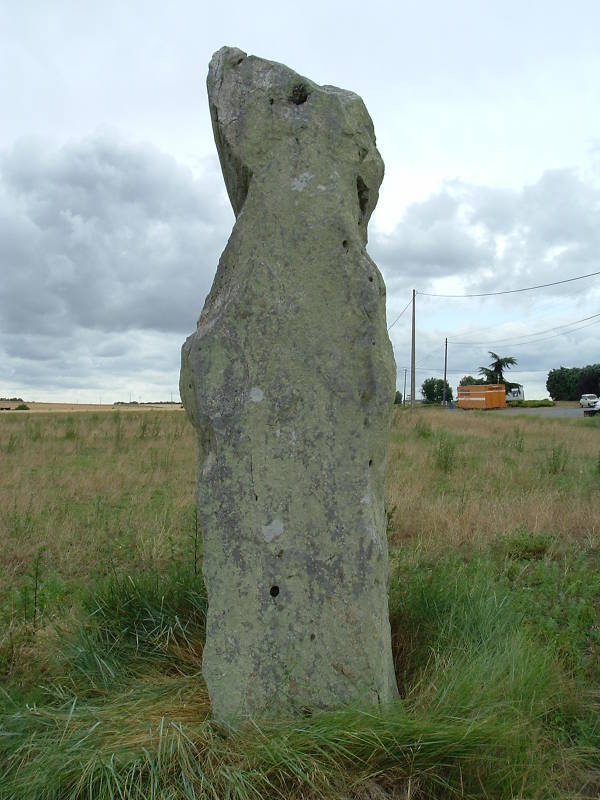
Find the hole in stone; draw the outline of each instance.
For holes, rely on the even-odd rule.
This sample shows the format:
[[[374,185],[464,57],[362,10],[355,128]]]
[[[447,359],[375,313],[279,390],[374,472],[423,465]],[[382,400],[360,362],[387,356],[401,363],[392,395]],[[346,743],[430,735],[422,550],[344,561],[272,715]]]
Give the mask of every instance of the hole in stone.
[[[279,594],[280,590],[278,586],[276,585],[275,585],[271,587],[270,592],[271,597],[276,598]]]
[[[369,467],[371,467],[373,462],[373,460],[371,459],[369,459]]]
[[[308,98],[310,94],[305,84],[300,83],[293,87],[289,97],[289,100],[296,105],[304,104]]]
[[[368,280],[372,283],[373,281],[373,277],[371,276],[369,276]]]
[[[348,251],[349,245],[349,244],[348,240],[343,240],[342,245],[345,250]]]
[[[310,640],[313,641],[315,640],[316,636],[314,633],[311,633],[310,636]]]
[[[255,492],[254,497],[255,495],[255,501],[258,501],[258,496]]]
[[[235,66],[239,66],[244,60],[244,57],[240,57],[242,58],[239,58],[235,65]]]
[[[276,555],[276,556],[279,560],[283,555],[283,550],[280,550]]]
[[[376,340],[372,340],[372,345],[375,346],[376,344]]]
[[[273,98],[269,98],[269,104],[273,106],[274,100]]]
[[[362,222],[366,214],[369,201],[369,190],[368,188],[360,176],[357,176],[357,190],[360,212],[359,225]]]

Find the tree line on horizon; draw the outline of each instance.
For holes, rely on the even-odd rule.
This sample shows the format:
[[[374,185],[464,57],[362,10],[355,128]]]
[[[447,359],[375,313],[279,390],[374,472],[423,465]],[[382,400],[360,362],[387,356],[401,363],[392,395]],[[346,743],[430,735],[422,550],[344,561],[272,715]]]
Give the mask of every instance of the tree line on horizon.
[[[553,400],[579,400],[582,394],[600,394],[600,364],[591,364],[583,367],[561,367],[550,370],[546,383],[547,390]]]
[[[546,388],[550,396],[554,401],[567,400],[579,400],[582,394],[600,394],[600,364],[591,364],[581,367],[561,367],[550,370],[546,383]],[[518,362],[513,356],[502,357],[490,350],[491,362],[487,367],[482,366],[478,370],[479,378],[468,374],[459,380],[459,386],[474,385],[505,384],[507,392],[520,384],[509,382],[503,373]],[[444,380],[432,377],[427,379],[422,383],[421,392],[426,403],[441,403],[444,387]],[[454,399],[451,387],[446,381],[446,400]]]

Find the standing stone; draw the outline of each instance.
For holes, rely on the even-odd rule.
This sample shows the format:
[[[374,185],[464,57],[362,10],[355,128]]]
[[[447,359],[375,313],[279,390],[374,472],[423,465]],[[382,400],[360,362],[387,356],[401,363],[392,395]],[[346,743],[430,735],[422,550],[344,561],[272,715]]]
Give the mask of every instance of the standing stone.
[[[211,59],[207,84],[215,140],[236,221],[194,333],[183,345],[180,386],[183,402],[197,432],[200,460],[197,505],[203,531],[204,574],[209,603],[203,670],[216,720],[236,723],[245,717],[275,716],[349,704],[383,704],[396,698],[387,598],[388,568],[384,490],[387,445],[395,385],[395,367],[385,319],[385,287],[379,271],[366,252],[367,223],[376,204],[383,171],[371,119],[359,95],[333,87],[317,85],[281,65],[224,46]]]

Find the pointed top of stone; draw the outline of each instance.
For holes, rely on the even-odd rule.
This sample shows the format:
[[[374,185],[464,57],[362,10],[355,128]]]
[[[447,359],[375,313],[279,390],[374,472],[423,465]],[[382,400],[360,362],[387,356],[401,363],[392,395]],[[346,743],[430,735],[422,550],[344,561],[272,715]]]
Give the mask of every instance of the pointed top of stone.
[[[364,243],[367,238],[367,224],[378,199],[378,190],[383,178],[384,166],[376,145],[373,123],[362,100],[356,93],[331,86],[320,86],[285,65],[247,54],[239,48],[221,47],[211,59],[207,81],[208,96],[215,140],[227,189],[234,212],[238,216],[244,205],[253,177],[270,170],[280,161],[309,164],[305,172],[316,174],[335,169],[344,183],[353,182],[357,199],[357,220]],[[348,187],[343,185],[339,190],[344,194]]]

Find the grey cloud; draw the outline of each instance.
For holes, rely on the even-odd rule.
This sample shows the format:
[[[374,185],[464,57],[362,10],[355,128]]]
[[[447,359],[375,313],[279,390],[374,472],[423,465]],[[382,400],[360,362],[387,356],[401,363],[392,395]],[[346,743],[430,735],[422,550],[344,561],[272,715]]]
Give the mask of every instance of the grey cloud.
[[[478,239],[471,228],[463,219],[463,203],[460,195],[447,188],[422,203],[414,204],[408,208],[402,221],[390,235],[374,233],[371,237],[370,251],[382,270],[389,285],[405,282],[409,279],[427,280],[436,277],[463,274],[475,269],[482,263],[488,263],[493,256],[493,250],[489,241]]]
[[[72,387],[94,391],[147,385],[172,390],[177,384],[179,346],[199,314],[233,221],[216,158],[207,163],[200,179],[156,148],[124,142],[110,136],[98,136],[51,151],[27,141],[0,156],[0,364],[0,393],[15,387]],[[387,280],[389,305],[399,313],[414,286],[424,292],[444,277],[458,278],[466,291],[491,291],[550,281],[596,270],[600,242],[600,190],[594,181],[567,170],[546,172],[538,182],[517,191],[450,181],[428,200],[410,206],[398,226],[388,236],[372,231],[370,249]],[[594,359],[595,329],[516,352],[522,368],[534,369],[549,363],[579,363]],[[464,330],[463,307],[452,322],[438,323],[438,306],[422,306],[419,352],[440,354],[442,337]],[[583,282],[564,285],[546,296],[591,303],[599,296],[594,284]],[[392,331],[399,366],[408,363],[405,335],[408,313]],[[527,313],[528,295],[514,295],[504,302],[508,320]],[[463,351],[459,366],[485,364],[487,347]],[[594,312],[572,308],[561,322]],[[504,335],[531,331],[526,322]]]
[[[107,136],[97,136],[53,150],[44,149],[34,142],[22,142],[0,156],[0,334],[1,383],[9,385],[74,386],[110,382],[109,375],[152,376],[155,384],[161,369],[168,372],[168,385],[175,386],[179,344],[194,327],[230,229],[232,218],[216,159],[207,162],[199,179],[170,157],[147,145],[135,145]],[[139,349],[148,336],[153,346]]]
[[[372,235],[371,250],[390,286],[416,286],[422,291],[430,291],[434,280],[447,277],[461,278],[465,292],[495,291],[554,281],[595,270],[600,249],[600,228],[597,223],[600,206],[600,188],[597,183],[585,179],[572,170],[546,171],[537,182],[519,191],[478,186],[456,181],[448,182],[438,194],[422,203],[410,205],[401,221],[389,235]],[[589,289],[583,284],[572,284],[568,290],[563,287],[554,292],[563,296],[566,290],[574,296]]]
[[[3,194],[0,210],[0,239],[5,279],[0,298],[4,331],[16,331],[36,329],[55,335],[82,327],[108,331],[142,328],[186,332],[200,311],[227,234],[228,220],[225,197],[216,170],[207,171],[200,182],[174,160],[148,146],[136,146],[105,137],[98,137],[48,153],[31,144],[18,145],[0,161]]]
[[[420,291],[448,293],[491,292],[553,282],[597,271],[600,248],[600,186],[592,176],[585,177],[572,170],[553,170],[520,191],[473,185],[457,181],[448,182],[436,196],[409,207],[397,227],[386,237],[376,233],[371,238],[371,250],[388,283],[389,320],[393,320],[408,300],[412,287]],[[519,360],[517,380],[524,379],[536,396],[544,396],[545,370],[562,364],[579,365],[596,361],[598,329],[593,327],[522,346],[505,343],[494,344],[494,340],[513,339],[599,312],[600,280],[594,278],[550,287],[541,291],[461,301],[422,297],[418,300],[417,364],[424,372],[417,372],[417,382],[443,368],[443,338],[473,341],[472,347],[450,345],[450,367],[473,375],[478,367],[487,363],[489,349],[515,355]],[[409,362],[409,311],[390,332],[400,370],[399,380],[403,380],[403,369]],[[453,278],[453,289],[440,288],[440,278]]]
[[[0,376],[0,395],[10,390],[32,399],[39,399],[57,392],[64,397],[65,390],[80,392],[83,399],[97,400],[100,393],[105,401],[128,398],[130,391],[137,400],[139,393],[146,399],[168,399],[170,391],[177,396],[179,353],[182,337],[176,333],[171,334],[149,331],[129,331],[126,336],[81,329],[76,336],[49,338],[40,346],[40,337],[32,334],[15,334],[4,337],[5,352],[2,356],[2,372]]]

